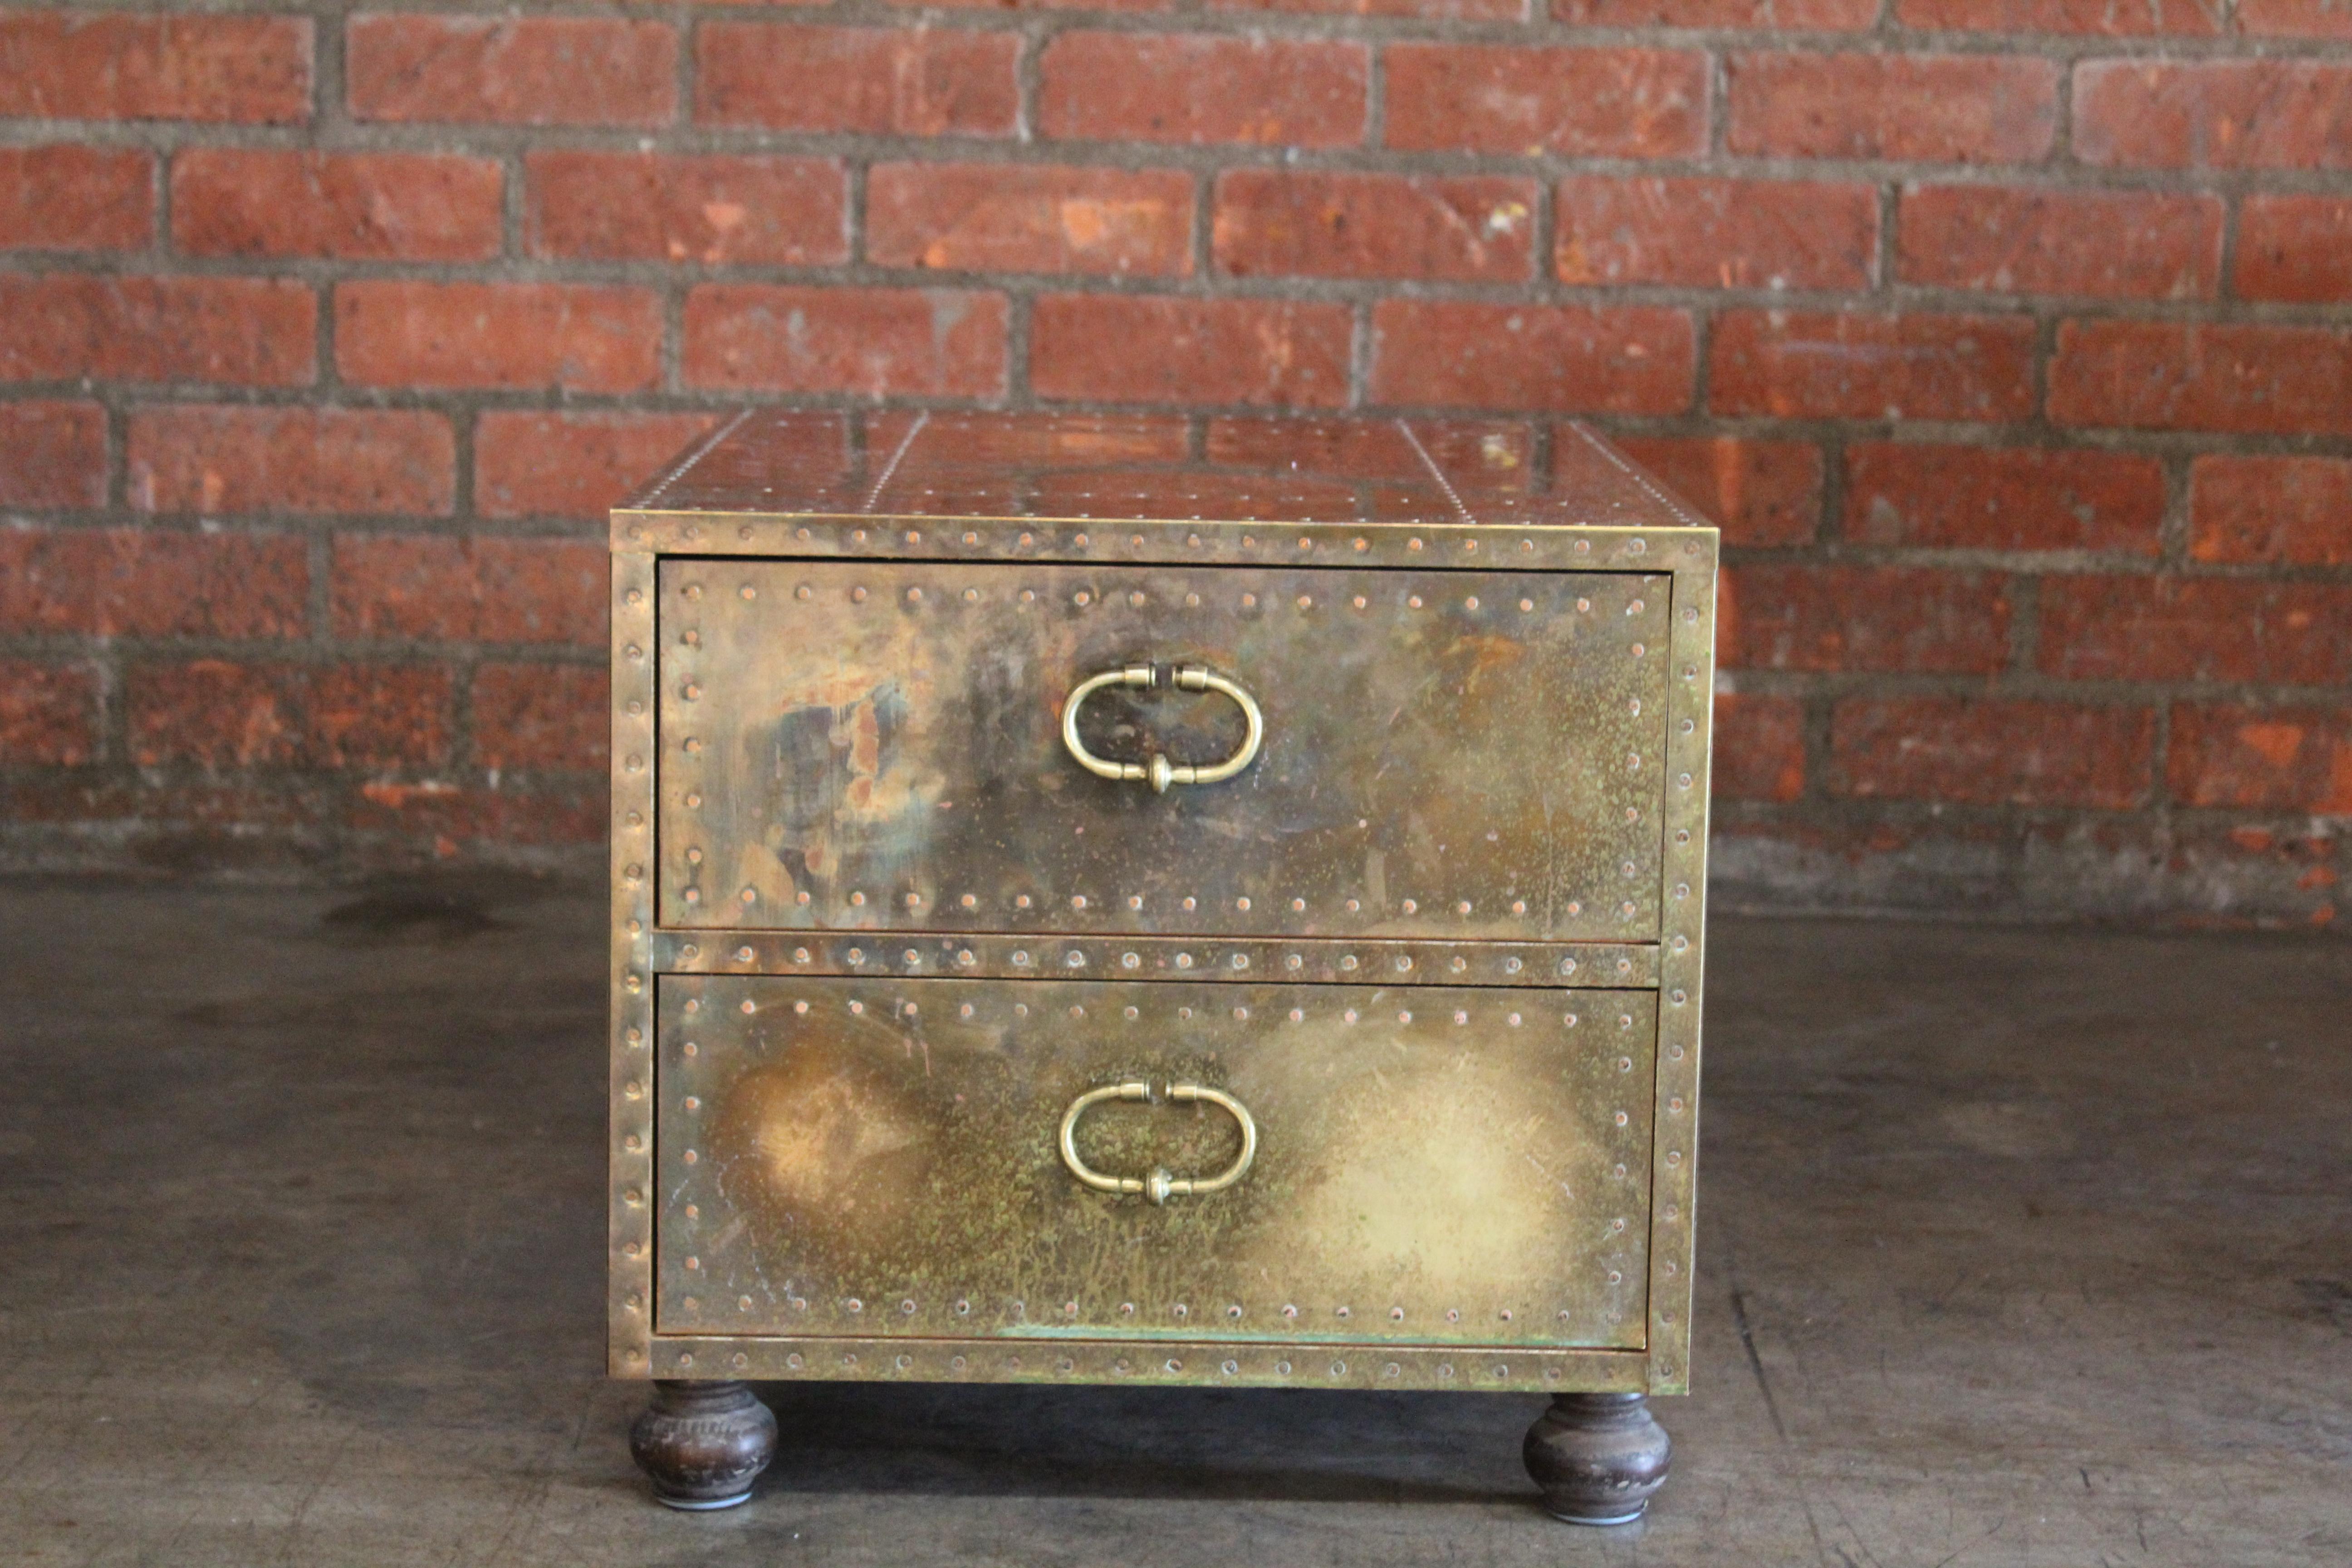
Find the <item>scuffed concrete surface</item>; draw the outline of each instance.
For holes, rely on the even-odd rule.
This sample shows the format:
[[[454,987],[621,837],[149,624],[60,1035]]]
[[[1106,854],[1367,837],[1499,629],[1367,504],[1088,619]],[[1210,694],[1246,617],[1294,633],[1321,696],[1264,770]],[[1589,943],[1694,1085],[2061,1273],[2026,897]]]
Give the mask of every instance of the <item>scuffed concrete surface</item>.
[[[2342,941],[1825,921],[1719,921],[1710,994],[1695,1395],[1661,1403],[1678,1470],[1646,1524],[1615,1532],[1570,1531],[1538,1512],[1517,1448],[1540,1402],[1520,1397],[977,1388],[772,1387],[783,1447],[751,1507],[712,1518],[672,1515],[647,1501],[623,1442],[641,1390],[601,1376],[602,907],[593,895],[481,878],[342,894],[20,882],[0,886],[7,1113],[0,1119],[1,1558],[30,1564],[1828,1564],[1831,1568],[2338,1564],[2352,1561],[2352,956]]]

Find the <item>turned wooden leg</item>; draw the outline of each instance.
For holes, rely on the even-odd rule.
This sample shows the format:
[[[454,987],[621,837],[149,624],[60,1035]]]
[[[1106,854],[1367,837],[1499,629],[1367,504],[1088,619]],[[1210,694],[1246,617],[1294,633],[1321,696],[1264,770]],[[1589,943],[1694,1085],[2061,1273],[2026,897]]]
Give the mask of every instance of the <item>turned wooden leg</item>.
[[[748,1500],[754,1479],[767,1468],[774,1454],[778,1430],[775,1416],[742,1381],[695,1382],[656,1381],[651,1406],[634,1422],[629,1438],[635,1461],[651,1480],[656,1500],[676,1510],[702,1510],[730,1508]]]
[[[1672,1445],[1640,1394],[1561,1394],[1528,1430],[1523,1451],[1527,1469],[1543,1490],[1546,1509],[1556,1518],[1577,1524],[1612,1525],[1637,1521],[1669,1476]]]

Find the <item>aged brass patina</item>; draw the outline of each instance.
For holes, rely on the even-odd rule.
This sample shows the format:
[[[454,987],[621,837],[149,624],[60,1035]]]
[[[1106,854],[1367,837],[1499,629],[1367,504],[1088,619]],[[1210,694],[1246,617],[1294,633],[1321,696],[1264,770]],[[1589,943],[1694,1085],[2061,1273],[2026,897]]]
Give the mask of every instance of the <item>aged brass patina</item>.
[[[636,1376],[1087,1381],[1655,1393],[1685,1387],[1717,534],[1578,426],[884,413],[743,416],[613,518],[614,949],[611,1348],[614,1371]]]

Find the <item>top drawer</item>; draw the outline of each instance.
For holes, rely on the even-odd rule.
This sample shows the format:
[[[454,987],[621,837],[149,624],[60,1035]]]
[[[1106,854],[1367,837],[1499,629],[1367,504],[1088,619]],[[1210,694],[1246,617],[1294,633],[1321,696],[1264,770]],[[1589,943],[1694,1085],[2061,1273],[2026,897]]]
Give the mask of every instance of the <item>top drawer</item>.
[[[659,564],[659,919],[675,927],[1023,931],[1651,941],[1658,934],[1670,575],[702,559],[669,557]],[[1251,723],[1238,697],[1173,676],[1200,669],[1244,695],[1262,716],[1262,743],[1247,765],[1222,782],[1182,782],[1247,752]],[[1076,710],[1078,748],[1144,777],[1097,777],[1064,741],[1063,707],[1076,688],[1108,673]]]

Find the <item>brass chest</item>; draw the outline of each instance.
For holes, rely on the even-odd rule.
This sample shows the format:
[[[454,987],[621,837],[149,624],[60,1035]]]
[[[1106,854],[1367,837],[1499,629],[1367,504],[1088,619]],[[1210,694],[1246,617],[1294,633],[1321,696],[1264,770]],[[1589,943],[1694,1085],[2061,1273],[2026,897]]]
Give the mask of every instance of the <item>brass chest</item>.
[[[1717,535],[1591,433],[1426,423],[760,412],[739,417],[612,518],[613,965],[610,1353],[615,1373],[667,1379],[956,1380],[1466,1390],[1680,1392],[1686,1383]]]

